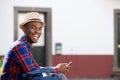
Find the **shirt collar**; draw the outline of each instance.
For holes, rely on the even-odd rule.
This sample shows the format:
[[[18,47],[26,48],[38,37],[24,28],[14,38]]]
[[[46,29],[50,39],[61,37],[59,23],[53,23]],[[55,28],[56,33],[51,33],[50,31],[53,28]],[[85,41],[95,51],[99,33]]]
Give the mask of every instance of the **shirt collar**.
[[[25,36],[23,36],[18,40],[24,42],[27,44],[28,48],[32,48],[31,47],[27,40],[26,40]]]

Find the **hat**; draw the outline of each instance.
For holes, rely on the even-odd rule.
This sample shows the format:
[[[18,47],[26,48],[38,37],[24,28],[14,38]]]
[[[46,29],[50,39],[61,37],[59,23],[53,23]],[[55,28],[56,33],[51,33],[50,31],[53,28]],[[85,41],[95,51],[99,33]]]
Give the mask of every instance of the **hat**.
[[[24,21],[20,24],[20,28],[23,29],[23,28],[26,23],[36,21],[41,23],[43,27],[45,24],[45,23],[41,21],[40,16],[41,15],[37,12],[30,12],[26,14],[24,18]]]

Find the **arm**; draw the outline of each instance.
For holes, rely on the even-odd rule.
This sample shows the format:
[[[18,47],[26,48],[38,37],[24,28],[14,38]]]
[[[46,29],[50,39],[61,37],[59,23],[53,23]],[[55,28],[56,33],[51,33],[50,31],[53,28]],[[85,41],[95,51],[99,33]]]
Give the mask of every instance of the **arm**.
[[[28,72],[34,70],[35,70],[38,68],[34,65],[37,63],[33,63],[32,58],[30,56],[30,52],[27,47],[26,45],[19,45],[14,48],[14,52],[15,54],[17,59],[16,60],[16,61],[21,68],[21,70],[22,68],[24,72]]]
[[[57,72],[57,69],[53,67],[52,68],[50,67],[43,67],[43,68],[38,66],[38,65],[34,59],[31,53],[28,49],[26,45],[21,45],[23,46],[18,46],[14,48],[14,51],[17,58],[17,62],[18,64],[21,68],[22,69],[26,72],[31,72],[29,71],[37,70],[41,72],[42,73],[46,73],[44,72],[48,73],[52,73],[50,72],[54,73]]]
[[[40,71],[48,73],[64,73],[64,74],[68,72],[69,72],[69,70],[71,66],[70,66],[72,62],[68,63],[59,63],[57,66],[53,67],[44,67],[40,68]]]

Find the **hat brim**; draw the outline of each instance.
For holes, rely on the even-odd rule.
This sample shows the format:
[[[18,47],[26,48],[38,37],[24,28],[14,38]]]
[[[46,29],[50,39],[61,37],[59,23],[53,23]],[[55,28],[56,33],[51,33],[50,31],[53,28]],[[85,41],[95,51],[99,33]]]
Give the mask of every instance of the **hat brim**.
[[[23,29],[25,24],[29,23],[30,22],[40,22],[42,25],[42,27],[46,25],[45,24],[44,22],[41,22],[41,20],[28,20],[24,22],[23,21],[20,25],[20,28]]]

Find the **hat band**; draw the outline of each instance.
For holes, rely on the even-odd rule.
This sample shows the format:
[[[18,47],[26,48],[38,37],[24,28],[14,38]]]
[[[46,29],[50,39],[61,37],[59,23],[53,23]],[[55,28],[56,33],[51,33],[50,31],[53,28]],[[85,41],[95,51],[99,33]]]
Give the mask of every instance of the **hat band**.
[[[39,19],[34,18],[32,19],[28,19],[31,20],[37,20],[42,21]]]

